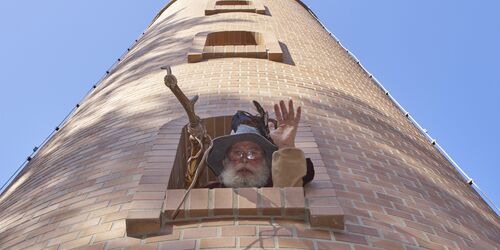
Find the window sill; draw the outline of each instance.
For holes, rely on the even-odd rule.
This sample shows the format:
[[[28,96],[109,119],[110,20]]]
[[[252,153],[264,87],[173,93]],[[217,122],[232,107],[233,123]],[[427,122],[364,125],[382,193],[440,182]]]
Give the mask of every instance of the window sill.
[[[274,218],[308,221],[312,227],[324,227],[340,229],[344,229],[344,213],[337,200],[334,190],[306,188],[298,187],[289,187],[285,188],[241,188],[237,189],[227,188],[205,189],[192,189],[175,220],[171,219],[186,190],[182,189],[172,189],[166,191],[166,195],[161,208],[135,211],[130,212],[126,221],[128,236],[141,236],[161,233],[161,226],[181,222],[197,221],[201,219],[228,219],[251,218],[265,219]],[[142,206],[135,205],[135,207],[150,208],[156,203],[144,201]]]

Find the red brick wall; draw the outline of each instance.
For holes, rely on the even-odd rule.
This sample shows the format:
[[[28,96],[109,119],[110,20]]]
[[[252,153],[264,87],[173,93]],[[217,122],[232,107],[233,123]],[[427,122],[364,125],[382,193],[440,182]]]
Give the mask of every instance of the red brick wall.
[[[268,14],[244,13],[224,13],[205,16],[206,0],[178,0],[166,9],[120,63],[85,101],[77,112],[39,152],[0,200],[0,249],[62,249],[91,246],[96,249],[132,248],[167,249],[225,247],[260,247],[338,249],[419,249],[494,249],[500,244],[500,221],[477,194],[467,185],[457,172],[405,117],[366,74],[298,2],[291,0],[263,0]],[[157,166],[158,176],[167,176],[162,162],[173,162],[173,155],[160,155],[151,159],[155,140],[168,134],[159,133],[162,126],[185,115],[176,99],[163,84],[164,73],[159,68],[169,64],[187,96],[201,95],[197,105],[198,114],[202,117],[231,115],[237,109],[251,110],[251,100],[256,99],[270,109],[272,102],[291,97],[304,108],[304,117],[318,146],[316,153],[324,161],[324,168],[317,174],[323,188],[333,188],[345,214],[345,230],[311,228],[308,221],[240,219],[215,221],[207,219],[165,227],[165,235],[140,239],[126,236],[125,220],[131,211],[139,207],[133,201],[139,191],[165,192],[163,185],[140,183],[147,167]],[[280,43],[283,54],[283,63],[263,59],[243,58],[211,59],[196,63],[186,63],[194,34],[218,30],[259,30],[273,33]]]

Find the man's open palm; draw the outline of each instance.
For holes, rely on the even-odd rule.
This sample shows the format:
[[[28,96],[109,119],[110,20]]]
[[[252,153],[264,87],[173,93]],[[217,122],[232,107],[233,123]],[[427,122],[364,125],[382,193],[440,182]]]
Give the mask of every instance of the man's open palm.
[[[295,139],[297,130],[301,115],[301,107],[299,106],[295,112],[292,99],[288,104],[288,110],[284,101],[282,99],[279,103],[274,105],[275,115],[276,113],[276,119],[278,123],[278,128],[270,131],[270,135],[275,144],[280,148],[291,147],[295,147]]]

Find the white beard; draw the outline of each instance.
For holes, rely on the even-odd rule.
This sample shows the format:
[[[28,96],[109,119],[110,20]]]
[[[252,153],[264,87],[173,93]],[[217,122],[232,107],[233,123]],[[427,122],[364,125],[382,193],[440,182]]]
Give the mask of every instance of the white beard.
[[[220,181],[227,187],[235,188],[238,187],[262,187],[266,185],[270,174],[270,170],[267,166],[265,158],[262,160],[257,167],[248,168],[246,163],[237,163],[231,162],[226,157],[223,161],[224,170],[219,177]],[[245,168],[253,173],[253,174],[245,176],[238,174],[238,171]]]

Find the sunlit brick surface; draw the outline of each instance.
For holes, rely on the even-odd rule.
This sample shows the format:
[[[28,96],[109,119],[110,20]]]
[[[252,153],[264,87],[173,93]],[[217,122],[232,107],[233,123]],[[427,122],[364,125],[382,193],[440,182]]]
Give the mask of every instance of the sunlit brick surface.
[[[40,151],[0,199],[0,249],[66,249],[80,247],[95,249],[131,248],[135,249],[266,248],[363,249],[496,249],[500,244],[500,221],[481,198],[467,185],[457,172],[432,146],[405,117],[347,53],[335,42],[306,9],[294,0],[263,0],[267,14],[235,12],[205,16],[207,0],[178,0],[166,9],[120,63],[82,104],[78,111]],[[188,96],[201,95],[195,109],[201,117],[228,116],[238,109],[251,110],[251,100],[255,99],[271,110],[271,103],[291,97],[304,108],[303,122],[309,125],[317,147],[304,147],[317,166],[316,179],[310,186],[334,192],[345,215],[345,230],[311,228],[309,221],[241,219],[231,220],[201,220],[165,226],[163,235],[140,238],[127,237],[125,220],[132,212],[161,210],[168,179],[175,154],[154,154],[164,148],[153,143],[160,138],[180,140],[178,135],[158,132],[185,115],[177,100],[163,84],[163,75],[160,66],[171,65],[181,87]],[[196,33],[218,30],[242,30],[272,32],[278,40],[283,51],[283,63],[250,58],[230,58],[212,59],[187,64],[187,56]],[[334,203],[330,198],[312,200],[317,206]]]

